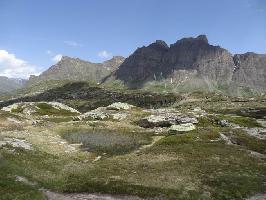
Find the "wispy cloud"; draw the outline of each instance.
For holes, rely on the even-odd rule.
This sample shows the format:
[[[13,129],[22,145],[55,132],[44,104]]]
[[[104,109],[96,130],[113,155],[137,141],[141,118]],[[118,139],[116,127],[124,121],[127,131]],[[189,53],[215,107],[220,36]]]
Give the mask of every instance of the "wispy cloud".
[[[29,64],[27,61],[18,58],[13,54],[12,54],[5,50],[0,50],[0,76],[5,76],[11,78],[27,78],[31,75],[38,75],[39,73],[37,67],[37,66]]]
[[[62,54],[59,54],[55,55],[53,58],[52,56],[52,61],[57,62],[59,62],[62,58],[63,55]]]
[[[109,52],[105,50],[101,51],[98,53],[98,55],[100,58],[106,58],[104,59],[112,57],[112,54]]]
[[[49,56],[50,54],[51,56],[52,52],[51,50],[47,50],[46,52]]]
[[[75,41],[64,41],[65,44],[70,46],[77,47],[82,47],[83,45],[78,43]]]

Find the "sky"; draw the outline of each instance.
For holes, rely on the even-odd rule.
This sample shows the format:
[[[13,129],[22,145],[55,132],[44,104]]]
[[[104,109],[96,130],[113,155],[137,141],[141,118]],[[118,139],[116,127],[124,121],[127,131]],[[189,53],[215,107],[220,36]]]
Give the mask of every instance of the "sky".
[[[14,0],[0,0],[0,76],[5,76],[19,78],[26,78],[31,74],[38,74],[57,62],[61,59],[62,55],[76,57],[93,62],[102,62],[116,55],[128,56],[139,47],[146,46],[158,39],[165,40],[167,44],[171,44],[184,37],[194,37],[201,34],[206,34],[210,44],[219,45],[229,50],[232,54],[249,52],[266,53],[266,0],[139,0]]]

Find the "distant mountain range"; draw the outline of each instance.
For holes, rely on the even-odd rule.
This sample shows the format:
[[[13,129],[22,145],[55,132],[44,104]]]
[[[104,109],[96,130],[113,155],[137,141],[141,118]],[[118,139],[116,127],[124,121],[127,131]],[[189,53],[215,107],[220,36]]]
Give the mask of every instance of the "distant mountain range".
[[[79,81],[83,81],[100,82],[104,77],[108,75],[119,67],[123,62],[125,58],[121,56],[114,56],[113,58],[102,63],[94,63],[82,60],[78,58],[72,58],[67,56],[63,56],[61,60],[56,64],[52,66],[47,70],[38,76],[30,76],[29,84],[31,84],[42,81],[53,80],[62,80]]]
[[[120,56],[116,56],[109,60],[102,63],[94,63],[75,58],[64,56],[60,61],[38,76],[31,76],[27,84],[28,87],[43,81],[55,80],[74,81],[87,81],[96,83],[109,84],[118,82],[130,88],[142,88],[153,91],[189,92],[194,91],[216,91],[237,96],[245,94],[260,94],[265,92],[266,88],[266,54],[249,53],[233,55],[227,50],[218,46],[210,45],[205,35],[200,35],[197,37],[184,38],[169,46],[163,40],[158,40],[150,45],[139,48],[131,55],[127,58]],[[2,79],[0,92],[12,90],[12,88],[18,88],[24,85],[19,83],[9,84],[10,79]]]
[[[24,87],[27,81],[28,80],[22,79],[10,78],[2,76],[0,76],[0,93],[7,93],[23,87]]]

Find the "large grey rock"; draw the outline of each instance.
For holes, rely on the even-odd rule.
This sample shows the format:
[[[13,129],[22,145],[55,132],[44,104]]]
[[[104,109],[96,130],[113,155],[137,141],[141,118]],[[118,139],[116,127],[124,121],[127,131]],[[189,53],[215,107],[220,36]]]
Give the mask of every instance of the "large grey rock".
[[[112,104],[108,106],[107,105],[107,109],[112,110],[129,110],[134,107],[136,107],[127,103],[116,102]]]
[[[198,123],[198,120],[194,117],[187,116],[183,115],[174,109],[156,109],[154,110],[150,110],[151,113],[153,113],[149,116],[142,119],[141,119],[137,122],[139,126],[146,128],[163,127],[169,127],[172,125],[190,123],[194,124]]]
[[[169,133],[179,133],[188,132],[196,129],[196,126],[194,124],[190,123],[184,123],[186,124],[172,125],[169,129]]]

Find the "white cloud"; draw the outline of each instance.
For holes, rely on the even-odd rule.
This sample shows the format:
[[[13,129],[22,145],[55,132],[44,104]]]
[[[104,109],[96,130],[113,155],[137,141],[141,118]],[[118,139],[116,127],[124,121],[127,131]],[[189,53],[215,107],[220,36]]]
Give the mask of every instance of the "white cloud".
[[[56,55],[51,59],[55,62],[59,62],[62,58],[62,54],[58,54]]]
[[[29,64],[25,61],[21,59],[15,58],[17,57],[13,54],[10,54],[8,51],[4,50],[0,50],[0,76],[5,76],[11,78],[27,78],[31,75],[38,75],[37,67],[33,65]]]
[[[52,52],[51,50],[47,50],[46,52],[49,56],[50,54],[51,56]]]
[[[104,50],[100,52],[99,51],[98,56],[101,58],[108,58],[112,57],[112,54],[108,52],[105,50]]]
[[[64,41],[64,43],[70,46],[77,47],[82,47],[83,45],[78,43],[74,41]]]

